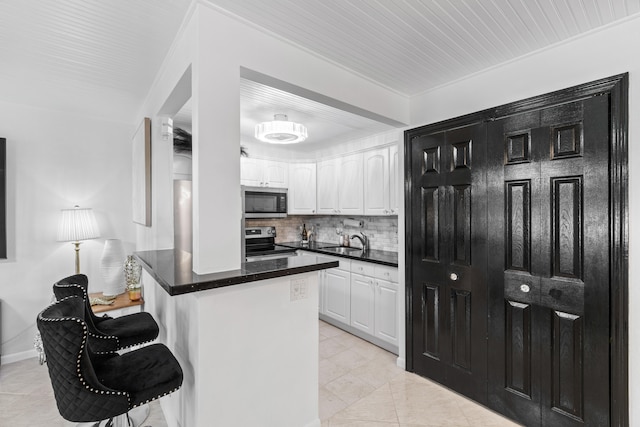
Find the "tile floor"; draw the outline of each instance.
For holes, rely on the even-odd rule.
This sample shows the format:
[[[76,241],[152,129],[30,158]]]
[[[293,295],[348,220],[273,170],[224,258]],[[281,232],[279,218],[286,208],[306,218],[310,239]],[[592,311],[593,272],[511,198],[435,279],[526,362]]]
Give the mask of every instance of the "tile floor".
[[[518,425],[489,410],[433,382],[396,367],[396,356],[322,321],[320,326],[319,397],[319,409],[323,427],[425,427],[448,426],[499,427],[516,426]]]
[[[17,362],[0,366],[0,427],[72,427],[78,424],[65,421],[58,412],[46,366],[39,365],[36,357]],[[142,426],[167,427],[160,407],[158,402],[151,402],[150,407],[150,414]]]
[[[324,322],[320,322],[319,405],[322,427],[336,426],[349,427],[425,427],[445,426],[502,427],[517,425],[500,416],[430,381],[404,371],[396,366],[396,356]],[[46,367],[38,364],[35,358],[0,366],[0,426],[23,427],[69,427],[74,425],[63,420],[58,414]],[[143,426],[167,427],[158,402],[152,402],[150,415]]]

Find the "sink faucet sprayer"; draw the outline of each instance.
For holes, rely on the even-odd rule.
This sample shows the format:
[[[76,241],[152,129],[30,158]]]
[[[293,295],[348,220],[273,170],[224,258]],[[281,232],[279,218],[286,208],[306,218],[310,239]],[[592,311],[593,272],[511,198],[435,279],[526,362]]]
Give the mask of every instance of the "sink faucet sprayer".
[[[356,234],[352,235],[350,238],[352,239],[357,238],[361,241],[362,245],[362,249],[364,253],[365,252],[369,250],[369,240],[367,236],[362,232],[360,232],[361,236]]]

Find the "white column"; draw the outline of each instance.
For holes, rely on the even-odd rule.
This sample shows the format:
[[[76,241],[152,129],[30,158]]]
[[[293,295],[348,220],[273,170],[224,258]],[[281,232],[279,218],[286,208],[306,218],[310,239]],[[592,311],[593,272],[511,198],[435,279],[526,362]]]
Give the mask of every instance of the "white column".
[[[198,47],[193,70],[193,271],[200,274],[239,269],[241,261],[241,238],[240,234],[241,216],[240,185],[240,96],[239,89],[240,79],[239,68],[230,60],[218,33],[200,21],[198,27]]]

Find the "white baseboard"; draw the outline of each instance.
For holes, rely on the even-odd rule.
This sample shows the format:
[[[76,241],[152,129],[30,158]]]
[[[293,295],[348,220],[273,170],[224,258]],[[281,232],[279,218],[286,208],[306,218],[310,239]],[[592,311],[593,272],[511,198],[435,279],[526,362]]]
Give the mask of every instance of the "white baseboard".
[[[406,370],[406,360],[407,359],[398,357],[396,360],[396,365],[404,370]]]
[[[305,425],[305,427],[321,427],[321,422],[319,418],[316,418],[315,420]]]
[[[17,353],[7,355],[3,355],[0,359],[0,364],[4,365],[20,361],[31,358],[37,358],[38,354],[36,350],[32,348],[32,350],[25,351]]]

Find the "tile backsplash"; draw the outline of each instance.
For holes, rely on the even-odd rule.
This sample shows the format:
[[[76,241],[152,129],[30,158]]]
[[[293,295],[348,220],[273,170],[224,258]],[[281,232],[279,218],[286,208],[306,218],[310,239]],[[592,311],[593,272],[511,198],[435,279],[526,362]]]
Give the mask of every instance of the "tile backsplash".
[[[398,252],[398,216],[371,216],[356,216],[352,217],[336,216],[298,216],[292,215],[285,218],[263,219],[246,219],[246,227],[271,226],[276,226],[276,243],[281,242],[299,241],[303,224],[305,224],[308,232],[312,231],[316,234],[312,238],[317,241],[338,244],[339,237],[335,230],[338,229],[345,233],[352,235],[362,231],[369,237],[371,249],[381,250],[394,252]],[[343,225],[346,219],[352,219],[363,222],[363,228]],[[355,246],[360,246],[360,242],[356,238],[350,242]]]

